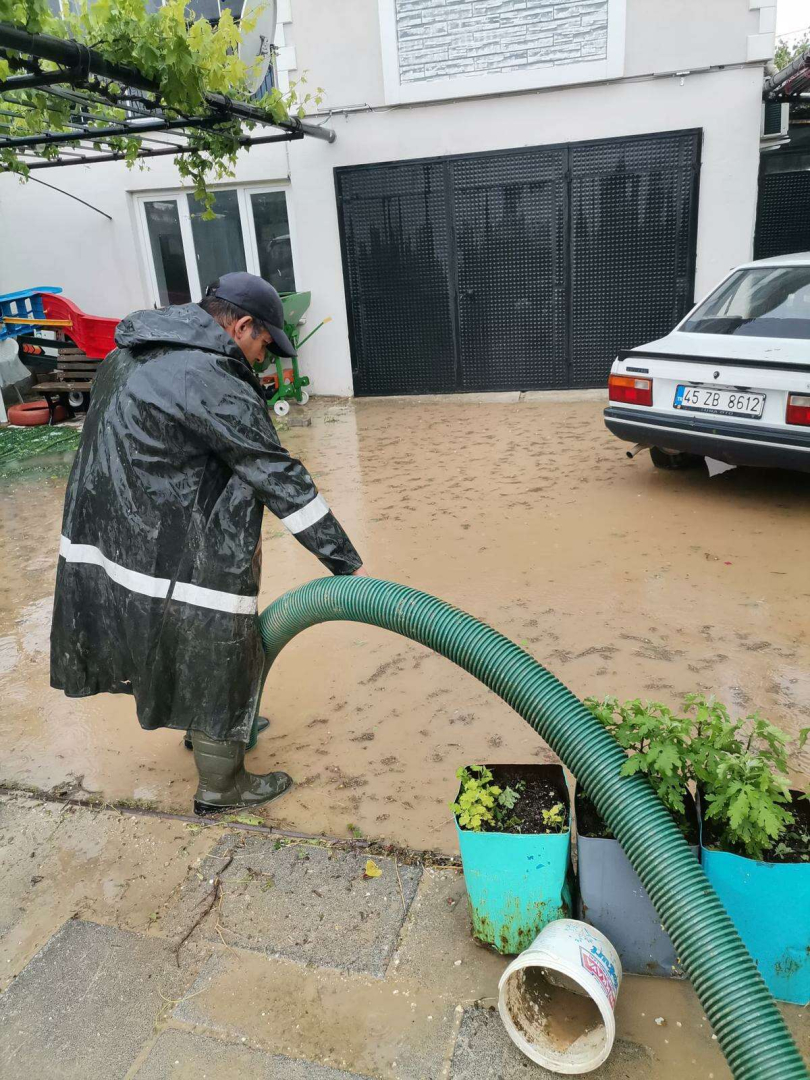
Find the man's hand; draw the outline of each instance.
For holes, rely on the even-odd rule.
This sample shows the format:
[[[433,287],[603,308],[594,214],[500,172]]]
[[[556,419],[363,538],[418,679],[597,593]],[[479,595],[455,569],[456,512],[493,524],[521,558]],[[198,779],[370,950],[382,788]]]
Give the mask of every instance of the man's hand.
[[[368,571],[362,566],[353,572],[351,576],[365,577],[369,577]]]

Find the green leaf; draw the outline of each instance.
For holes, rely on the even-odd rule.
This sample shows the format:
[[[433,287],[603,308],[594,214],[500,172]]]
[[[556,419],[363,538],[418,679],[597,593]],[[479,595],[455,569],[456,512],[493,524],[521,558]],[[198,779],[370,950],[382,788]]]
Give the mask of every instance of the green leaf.
[[[731,800],[729,807],[729,823],[734,829],[739,829],[750,807],[749,797],[747,791],[742,791]]]
[[[517,791],[507,786],[500,794],[498,797],[498,803],[508,809],[512,809],[520,797]]]
[[[621,774],[625,776],[633,775],[640,771],[644,771],[645,763],[644,756],[637,754],[628,759],[621,767]]]
[[[671,744],[664,744],[658,749],[655,756],[655,765],[659,772],[665,776],[669,776],[673,774],[681,762],[681,756],[676,747]]]
[[[219,819],[222,822],[241,823],[239,824],[258,826],[265,824],[262,818],[246,814],[240,814],[236,815],[226,815]]]

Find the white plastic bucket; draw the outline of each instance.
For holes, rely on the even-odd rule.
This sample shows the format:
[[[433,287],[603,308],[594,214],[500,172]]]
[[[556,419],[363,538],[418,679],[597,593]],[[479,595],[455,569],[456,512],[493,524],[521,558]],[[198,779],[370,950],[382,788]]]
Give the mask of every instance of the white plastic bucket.
[[[614,1011],[622,976],[622,968],[617,952],[605,936],[591,926],[577,920],[563,919],[548,924],[531,945],[511,962],[500,979],[498,1009],[509,1036],[527,1057],[556,1074],[577,1075],[595,1070],[609,1057],[615,1037]]]

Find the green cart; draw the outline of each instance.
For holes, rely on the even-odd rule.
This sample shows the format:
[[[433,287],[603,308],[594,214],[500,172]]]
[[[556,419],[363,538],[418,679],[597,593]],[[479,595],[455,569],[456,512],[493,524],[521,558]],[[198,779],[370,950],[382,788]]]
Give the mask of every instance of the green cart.
[[[266,391],[269,405],[277,416],[285,416],[289,411],[291,401],[304,406],[309,401],[309,394],[306,389],[310,381],[308,377],[300,375],[297,355],[291,358],[291,369],[284,369],[284,358],[277,356],[267,359],[257,369],[260,373],[275,365],[275,374]],[[300,338],[300,324],[311,303],[311,292],[281,293],[284,312],[285,331],[297,352],[304,343],[326,323],[330,321],[331,316],[324,319],[304,337]]]

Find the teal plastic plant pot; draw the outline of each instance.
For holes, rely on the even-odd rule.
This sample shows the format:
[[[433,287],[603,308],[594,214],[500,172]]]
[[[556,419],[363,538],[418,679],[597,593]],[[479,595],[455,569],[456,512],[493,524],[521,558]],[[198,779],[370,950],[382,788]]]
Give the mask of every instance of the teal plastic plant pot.
[[[810,1004],[810,862],[801,861],[780,863],[760,861],[706,847],[702,847],[703,869],[753,958],[771,993],[778,999],[803,1006]],[[810,806],[799,791],[793,791],[792,812],[806,820],[810,830]]]
[[[676,951],[640,879],[620,845],[615,839],[587,835],[582,798],[578,790],[575,800],[577,831],[578,918],[588,923],[605,935],[617,949],[624,972],[650,976],[683,978],[684,973],[678,961]],[[689,812],[694,821],[695,837],[697,833],[697,816],[691,795],[687,795]],[[695,858],[699,858],[699,844],[689,844]],[[596,812],[591,807],[588,819]]]
[[[558,765],[523,765],[528,783],[532,774],[553,785],[566,809],[568,825],[564,833],[548,834],[489,832],[474,832],[462,829],[456,824],[472,923],[472,932],[475,939],[506,955],[516,955],[528,947],[546,925],[558,919],[570,917],[572,909],[570,841],[570,796],[562,768]]]

